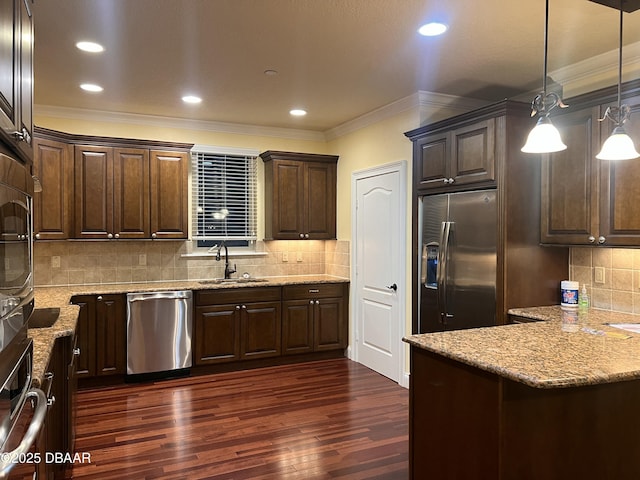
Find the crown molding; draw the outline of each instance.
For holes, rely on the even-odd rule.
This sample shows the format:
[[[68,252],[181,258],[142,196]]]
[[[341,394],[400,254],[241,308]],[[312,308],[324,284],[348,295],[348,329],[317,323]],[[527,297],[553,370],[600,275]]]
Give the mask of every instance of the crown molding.
[[[323,132],[307,130],[282,128],[198,120],[137,114],[112,112],[45,105],[34,105],[34,113],[39,116],[57,118],[97,122],[142,125],[154,127],[176,128],[211,132],[244,135],[272,137],[324,142],[325,138]]]
[[[587,59],[555,70],[550,72],[550,76],[559,84],[563,85],[564,89],[570,89],[572,84],[588,84],[591,79],[609,75],[617,81],[618,58],[619,52],[618,48],[610,51],[591,57]],[[640,41],[623,46],[623,76],[624,76],[624,66],[637,68],[640,61]]]
[[[352,120],[344,123],[325,132],[326,141],[330,141],[361,129],[401,113],[412,109],[416,109],[418,114],[423,108],[446,108],[452,111],[452,115],[464,112],[485,106],[488,102],[479,100],[425,91],[418,91],[418,92],[376,109]]]
[[[333,140],[371,125],[408,110],[419,107],[419,93],[416,93],[391,103],[378,108],[328,130],[324,133],[327,141]]]
[[[420,107],[437,108],[445,108],[460,113],[465,113],[485,106],[490,102],[483,100],[436,93],[427,91],[418,91]]]

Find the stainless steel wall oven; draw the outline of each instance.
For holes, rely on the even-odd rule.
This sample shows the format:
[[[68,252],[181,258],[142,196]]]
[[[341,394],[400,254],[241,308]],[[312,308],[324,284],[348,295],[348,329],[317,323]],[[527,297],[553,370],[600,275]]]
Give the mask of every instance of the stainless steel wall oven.
[[[37,460],[33,448],[47,412],[47,396],[39,389],[32,387],[33,342],[27,337],[27,325],[33,311],[34,299],[32,228],[32,211],[33,181],[28,166],[0,152],[0,478],[7,478],[16,467],[23,470],[25,466],[35,471]]]
[[[33,285],[32,224],[31,207],[33,191],[33,180],[26,166],[6,155],[0,154],[0,352],[7,346],[26,323],[33,309]]]

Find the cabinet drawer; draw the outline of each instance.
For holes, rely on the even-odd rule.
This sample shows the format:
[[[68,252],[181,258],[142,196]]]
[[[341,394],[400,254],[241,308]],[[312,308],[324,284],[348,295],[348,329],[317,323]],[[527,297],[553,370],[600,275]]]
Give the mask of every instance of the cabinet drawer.
[[[292,285],[283,287],[283,299],[288,300],[300,299],[319,298],[342,297],[344,294],[344,283],[338,283],[336,284],[314,284]]]
[[[208,305],[217,305],[239,303],[262,301],[279,301],[281,298],[281,291],[280,287],[260,287],[256,288],[250,287],[241,287],[243,288],[220,289],[204,290],[195,292],[195,302],[197,306]]]

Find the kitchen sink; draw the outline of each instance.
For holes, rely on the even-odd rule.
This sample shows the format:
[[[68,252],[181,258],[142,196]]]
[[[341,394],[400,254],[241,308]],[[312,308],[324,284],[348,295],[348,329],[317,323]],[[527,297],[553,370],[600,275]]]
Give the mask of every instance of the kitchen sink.
[[[247,278],[240,278],[220,279],[202,280],[198,282],[201,284],[232,284],[255,283],[259,283],[269,281],[265,278],[260,278],[251,277]]]
[[[40,308],[34,310],[28,322],[28,328],[48,328],[53,326],[57,320],[59,316],[60,310],[59,308]]]

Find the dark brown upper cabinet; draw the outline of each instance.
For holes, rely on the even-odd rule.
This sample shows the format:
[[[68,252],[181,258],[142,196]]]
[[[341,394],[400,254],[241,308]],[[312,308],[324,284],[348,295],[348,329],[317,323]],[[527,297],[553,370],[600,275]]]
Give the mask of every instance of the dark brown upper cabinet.
[[[0,32],[2,36],[0,43],[0,138],[9,150],[19,156],[21,160],[27,163],[31,163],[33,156],[32,140],[33,130],[33,117],[32,113],[33,95],[33,33],[32,0],[0,0]]]
[[[71,238],[73,234],[73,206],[72,208],[74,183],[73,160],[73,146],[56,140],[41,139],[37,137],[34,140],[34,156],[33,173],[39,179],[43,191],[34,193],[34,232],[37,240],[59,240]]]
[[[155,239],[179,239],[188,237],[188,180],[189,156],[187,152],[171,151],[164,151],[150,150],[150,175],[151,183],[150,187],[151,199],[150,205],[151,237]]]
[[[149,210],[149,151],[144,149],[114,149],[109,147],[83,146],[77,145],[75,149],[75,193],[76,223],[75,238],[111,239],[150,238]]]
[[[640,159],[617,161],[601,161],[600,178],[600,227],[599,236],[604,237],[606,245],[615,246],[640,246],[640,190]],[[631,107],[631,117],[624,125],[625,129],[634,141],[636,149],[640,148],[640,95],[624,100],[623,102]],[[611,121],[601,123],[601,142],[603,143],[611,133],[613,126]],[[607,107],[603,105],[602,112]]]
[[[544,156],[542,160],[541,213],[541,243],[580,244],[596,243],[599,230],[598,187],[598,170],[599,161],[594,157],[598,153],[599,137],[598,130],[600,126],[598,119],[599,107],[588,107],[583,109],[575,110],[553,117],[553,123],[559,130],[567,149],[563,151]]]
[[[490,186],[495,185],[495,119],[487,119],[445,131],[442,131],[425,136],[414,142],[414,158],[421,159],[416,165],[414,179],[418,188],[422,190],[445,190],[458,189],[468,184]]]
[[[611,133],[614,126],[611,120],[599,121],[608,105],[615,104],[615,89],[608,88],[568,100],[570,111],[553,117],[554,123],[560,131],[568,150],[545,156],[542,165],[542,189],[541,242],[545,244],[573,245],[640,246],[640,210],[636,207],[640,202],[640,188],[637,181],[640,176],[640,159],[616,161],[598,160],[596,156],[602,144]],[[640,82],[633,82],[626,85],[623,103],[631,107],[631,117],[624,125],[627,132],[640,147]]]
[[[274,151],[267,151],[260,155],[264,162],[265,178],[265,239],[291,240],[322,239],[336,239],[336,181],[338,156]]]
[[[149,141],[78,136],[37,128],[35,144],[34,174],[39,177],[43,187],[42,193],[35,196],[35,227],[36,239],[183,239],[188,237],[188,194],[189,144],[168,144]]]

